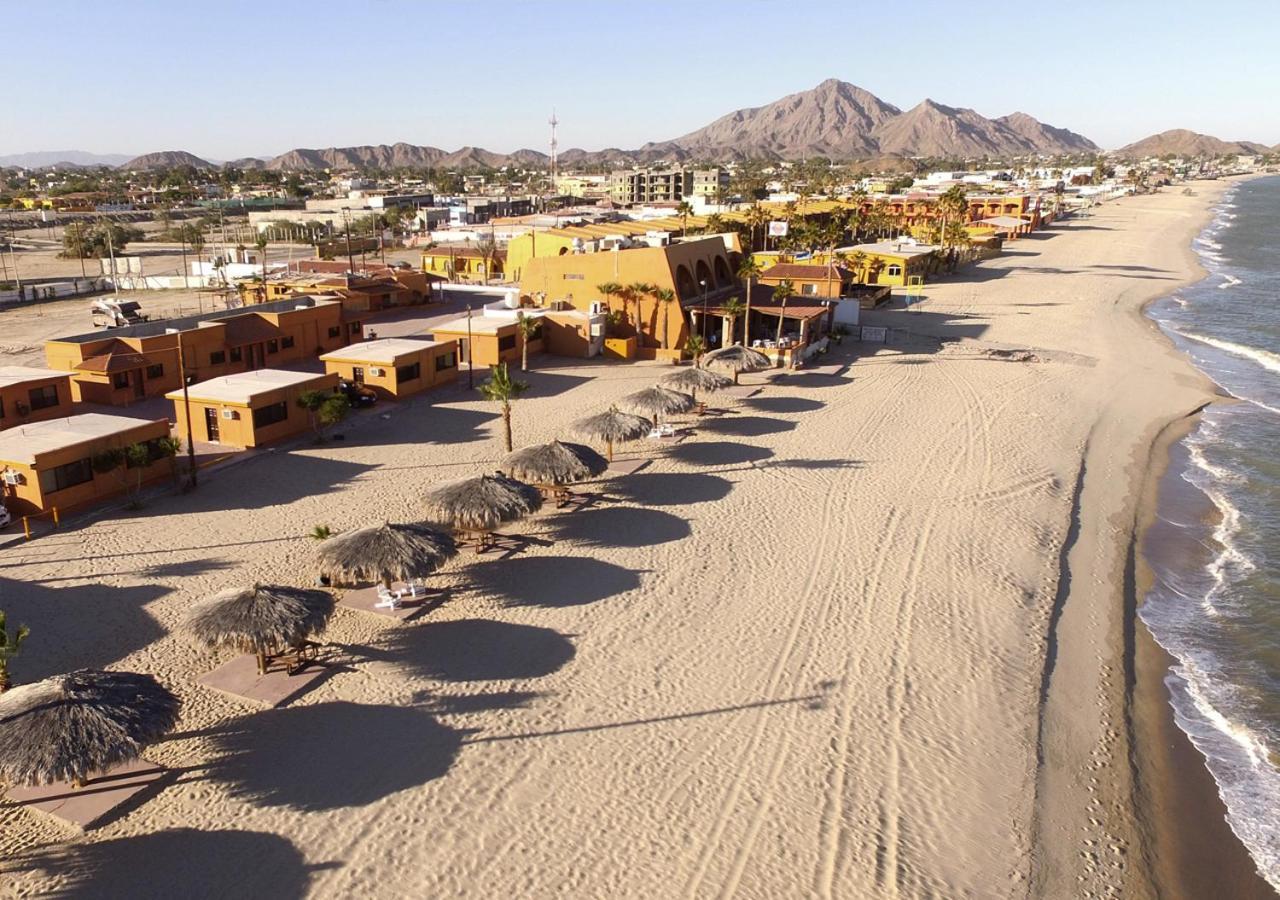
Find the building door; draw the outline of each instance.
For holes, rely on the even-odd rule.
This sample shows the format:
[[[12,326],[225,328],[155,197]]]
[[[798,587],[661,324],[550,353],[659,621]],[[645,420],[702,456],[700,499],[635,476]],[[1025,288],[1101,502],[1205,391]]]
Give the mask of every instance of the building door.
[[[219,413],[217,409],[207,407],[204,409],[207,438],[210,442],[217,442],[220,436],[219,431]]]
[[[139,369],[134,371],[134,380],[133,384],[134,392],[135,399],[142,399],[145,395],[145,388],[143,374],[143,370]]]
[[[364,371],[363,367],[353,367],[352,372],[352,381],[357,384],[364,384]]]

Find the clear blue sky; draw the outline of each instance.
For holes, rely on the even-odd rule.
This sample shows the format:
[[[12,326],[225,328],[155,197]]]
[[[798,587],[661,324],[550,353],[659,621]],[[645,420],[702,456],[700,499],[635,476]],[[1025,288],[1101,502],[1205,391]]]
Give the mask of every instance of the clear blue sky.
[[[527,146],[545,151],[552,106],[561,120],[561,148],[627,147],[678,136],[738,107],[757,106],[833,77],[852,82],[905,109],[928,97],[995,117],[1018,109],[1112,147],[1176,126],[1227,138],[1279,143],[1280,0],[1239,0],[1219,5],[1186,2],[972,4],[732,0],[468,2],[233,0],[211,4],[133,0],[3,0],[5,97],[0,106],[0,153],[61,149],[128,153],[180,149],[216,159],[278,153],[290,148],[407,141],[452,150],[466,143],[504,152]]]

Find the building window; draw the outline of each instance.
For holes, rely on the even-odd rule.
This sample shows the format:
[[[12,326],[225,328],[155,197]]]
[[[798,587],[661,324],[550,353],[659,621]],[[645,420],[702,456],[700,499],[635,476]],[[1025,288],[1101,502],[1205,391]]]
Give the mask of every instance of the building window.
[[[516,335],[513,334],[499,337],[498,348],[499,352],[502,352],[516,349]]]
[[[435,368],[437,372],[455,368],[457,364],[456,353],[452,352],[439,355],[435,359]]]
[[[278,423],[288,419],[288,404],[284,401],[253,410],[253,425],[255,429]]]
[[[226,363],[226,351],[214,351],[210,353],[210,365],[218,365]]]
[[[801,285],[801,293],[804,295],[816,295],[818,292],[818,285],[813,283],[806,283]]]
[[[120,389],[128,388],[130,383],[129,372],[118,372],[113,375],[113,388]]]
[[[154,379],[162,377],[164,372],[163,365],[159,364],[146,366],[146,379]]]
[[[93,478],[93,471],[90,459],[87,458],[39,472],[39,478],[42,494],[48,494],[81,484],[91,482]]]
[[[266,350],[267,354],[276,354],[279,350],[279,343],[277,340],[273,339],[266,342]]]
[[[902,267],[897,264],[892,264],[887,267],[886,272],[888,276],[893,277],[901,276],[902,272]]]
[[[231,349],[229,352],[229,357],[231,362],[241,362],[243,358],[243,348],[237,347]]]
[[[284,349],[288,349],[294,347],[295,343],[293,336],[286,336],[281,338],[281,347]]]
[[[351,322],[348,329],[350,334],[359,334],[361,329],[361,324],[358,322]]]
[[[40,387],[31,389],[29,393],[30,403],[30,407],[32,411],[58,406],[58,397],[56,385],[47,385]]]
[[[409,365],[399,366],[396,369],[396,383],[398,384],[419,379],[421,375],[420,368],[420,363],[414,363]]]
[[[340,337],[341,333],[340,326],[330,326],[328,329],[328,336],[331,338],[336,338]]]

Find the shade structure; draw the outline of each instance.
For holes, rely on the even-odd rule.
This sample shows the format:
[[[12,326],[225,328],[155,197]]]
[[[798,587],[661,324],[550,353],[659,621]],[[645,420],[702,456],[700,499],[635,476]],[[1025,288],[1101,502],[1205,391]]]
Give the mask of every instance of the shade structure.
[[[600,475],[608,468],[608,461],[601,455],[585,445],[556,440],[549,443],[526,447],[509,454],[501,464],[502,469],[513,478],[536,485],[562,485],[580,482]]]
[[[659,384],[622,397],[620,403],[624,408],[636,413],[652,417],[655,421],[661,416],[686,412],[692,409],[696,402],[691,395],[664,387]]]
[[[194,638],[208,647],[227,646],[263,657],[281,648],[298,646],[311,635],[323,630],[334,610],[334,597],[326,591],[281,586],[256,584],[251,587],[225,590],[192,605],[183,624]]]
[[[537,511],[543,503],[541,494],[535,487],[498,473],[494,473],[443,482],[430,487],[424,497],[428,516],[435,521],[452,525],[456,529],[471,531],[491,531],[503,523],[516,520]]]
[[[680,391],[686,391],[693,395],[698,391],[711,392],[730,386],[733,382],[730,378],[697,366],[689,366],[667,375],[660,379],[661,385]]]
[[[359,580],[381,581],[388,585],[394,580],[406,582],[427,576],[457,554],[458,548],[452,535],[424,524],[384,524],[365,527],[330,537],[319,545],[317,553],[323,573],[344,581]]]
[[[164,736],[176,726],[182,701],[149,674],[83,669],[14,688],[0,696],[0,776],[15,786],[47,785],[59,781],[81,784],[92,774],[138,759],[146,745]]]
[[[614,444],[636,440],[649,434],[651,427],[650,421],[643,417],[621,411],[614,405],[607,411],[580,419],[571,424],[570,432],[581,439],[602,442],[606,445],[608,459],[612,461]]]
[[[733,344],[707,353],[702,358],[703,364],[725,369],[732,372],[736,383],[737,377],[741,372],[755,371],[772,367],[772,363],[768,356],[755,350],[739,344]]]

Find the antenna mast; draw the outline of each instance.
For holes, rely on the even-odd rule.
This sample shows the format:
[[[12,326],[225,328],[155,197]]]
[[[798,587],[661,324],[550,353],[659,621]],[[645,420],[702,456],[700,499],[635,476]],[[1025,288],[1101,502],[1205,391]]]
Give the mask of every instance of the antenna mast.
[[[553,107],[553,113],[548,123],[551,129],[550,142],[550,160],[552,196],[556,194],[557,158],[558,141],[556,130],[559,122]]]

